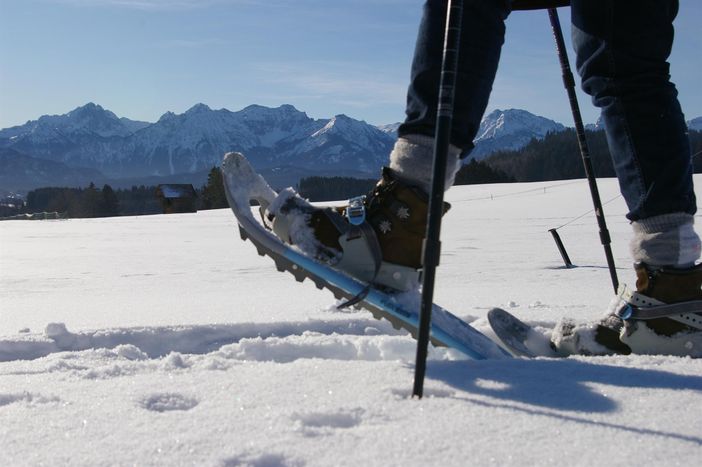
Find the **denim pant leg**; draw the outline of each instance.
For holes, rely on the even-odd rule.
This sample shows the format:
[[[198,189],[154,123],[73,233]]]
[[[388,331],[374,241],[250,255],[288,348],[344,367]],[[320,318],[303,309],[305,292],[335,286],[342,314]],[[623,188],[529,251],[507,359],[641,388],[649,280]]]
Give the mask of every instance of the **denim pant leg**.
[[[572,0],[573,41],[577,56],[577,69],[582,79],[582,88],[593,97],[593,103],[601,109],[609,146],[622,193],[629,208],[628,218],[633,221],[675,212],[696,213],[696,203],[692,181],[692,163],[686,127],[674,84],[670,82],[668,58],[672,47],[674,33],[672,23],[678,8],[678,0]]]
[[[498,64],[505,31],[504,21],[509,13],[508,0],[464,0],[457,80],[454,102],[454,113],[451,136],[451,143],[464,151],[464,157],[473,147],[473,140],[477,132],[488,102]],[[446,0],[428,0],[425,5],[417,39],[411,73],[411,80],[407,95],[406,120],[398,130],[398,135],[418,134],[434,137],[446,17]]]

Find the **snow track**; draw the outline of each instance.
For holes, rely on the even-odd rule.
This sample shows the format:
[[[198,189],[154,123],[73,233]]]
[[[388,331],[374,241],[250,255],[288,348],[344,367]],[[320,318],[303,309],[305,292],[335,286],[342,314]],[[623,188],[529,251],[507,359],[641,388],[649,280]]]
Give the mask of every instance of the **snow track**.
[[[42,335],[21,335],[14,338],[0,338],[0,361],[29,360],[40,358],[57,352],[76,352],[93,349],[111,350],[118,356],[130,360],[158,359],[175,353],[224,356],[229,359],[288,362],[301,358],[324,358],[346,360],[378,360],[406,358],[414,351],[414,341],[408,338],[404,332],[394,330],[389,324],[362,318],[330,321],[314,320],[297,322],[188,326],[173,326],[109,329],[74,333],[69,331],[63,323],[50,323]]]

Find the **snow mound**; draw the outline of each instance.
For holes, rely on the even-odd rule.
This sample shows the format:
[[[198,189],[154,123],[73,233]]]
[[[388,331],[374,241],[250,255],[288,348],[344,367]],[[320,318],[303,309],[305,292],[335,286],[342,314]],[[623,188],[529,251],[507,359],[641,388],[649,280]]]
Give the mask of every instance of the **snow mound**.
[[[290,361],[300,358],[324,358],[376,360],[406,358],[413,350],[413,341],[406,337],[406,333],[392,329],[389,323],[363,318],[357,319],[314,320],[294,322],[151,327],[107,329],[74,333],[69,331],[64,323],[49,323],[43,335],[27,334],[0,339],[0,361],[29,360],[40,358],[58,352],[75,352],[100,349],[112,349],[109,354],[130,361],[138,361],[165,357],[173,368],[185,367],[181,354],[205,354],[217,352],[218,356],[243,360],[249,359],[259,361]],[[347,336],[369,336],[357,342],[350,343]]]

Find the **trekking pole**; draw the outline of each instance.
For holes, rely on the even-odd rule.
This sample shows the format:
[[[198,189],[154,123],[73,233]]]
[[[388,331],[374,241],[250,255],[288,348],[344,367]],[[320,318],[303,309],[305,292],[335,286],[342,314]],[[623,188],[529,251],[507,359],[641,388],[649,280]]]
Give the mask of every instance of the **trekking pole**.
[[[422,398],[430,329],[436,268],[439,262],[440,252],[440,234],[445,185],[445,177],[452,122],[457,67],[463,8],[463,0],[448,0],[446,21],[435,134],[432,184],[429,203],[426,237],[424,242],[422,292],[418,333],[413,396]]]
[[[606,223],[595,176],[593,170],[586,137],[575,90],[575,81],[571,71],[558,14],[556,8],[549,8],[548,13],[556,44],[556,48],[563,75],[563,81],[568,95],[576,130],[581,157],[588,182],[598,224],[601,243],[604,248],[608,266],[615,294],[618,288],[618,278],[611,248],[611,238]]]

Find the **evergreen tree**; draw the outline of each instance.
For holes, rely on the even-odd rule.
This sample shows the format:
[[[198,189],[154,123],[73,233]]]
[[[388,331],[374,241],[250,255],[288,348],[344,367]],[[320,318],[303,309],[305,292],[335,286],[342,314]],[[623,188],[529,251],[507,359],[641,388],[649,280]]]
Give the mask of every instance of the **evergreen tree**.
[[[207,184],[202,188],[201,205],[201,209],[216,209],[229,207],[224,190],[222,175],[221,170],[217,167],[213,167],[208,174]]]
[[[473,159],[459,170],[455,178],[455,185],[481,184],[492,183],[504,183],[515,182],[514,178],[508,175],[499,169],[495,169],[484,163]]]
[[[102,200],[100,212],[100,216],[119,216],[120,210],[119,201],[117,195],[109,184],[105,184],[102,189]]]
[[[75,212],[71,213],[69,208],[69,214],[73,217],[89,218],[96,217],[100,215],[102,201],[100,192],[92,181],[87,188],[83,190],[80,196],[80,201]]]

